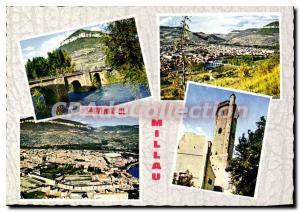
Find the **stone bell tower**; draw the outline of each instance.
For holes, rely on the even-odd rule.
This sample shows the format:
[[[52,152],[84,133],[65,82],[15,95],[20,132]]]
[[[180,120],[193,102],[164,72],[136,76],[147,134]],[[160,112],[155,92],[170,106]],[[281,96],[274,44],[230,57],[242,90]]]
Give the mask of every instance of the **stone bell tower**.
[[[214,135],[212,147],[212,151],[211,160],[213,170],[216,176],[215,183],[215,189],[225,191],[230,189],[230,178],[229,174],[225,169],[227,168],[229,160],[232,158],[233,153],[236,128],[238,113],[236,102],[236,97],[233,93],[229,99],[218,104],[216,113]]]

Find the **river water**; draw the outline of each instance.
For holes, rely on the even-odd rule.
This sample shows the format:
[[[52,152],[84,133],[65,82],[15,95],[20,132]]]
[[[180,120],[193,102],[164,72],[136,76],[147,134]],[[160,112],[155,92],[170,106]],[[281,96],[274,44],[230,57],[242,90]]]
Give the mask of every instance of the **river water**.
[[[131,166],[128,170],[128,174],[129,173],[134,177],[139,178],[139,165],[138,164],[136,165]]]
[[[89,105],[92,101],[98,106],[104,106],[115,105],[124,103],[144,98],[151,96],[150,89],[141,84],[123,84],[119,83],[117,84],[106,85],[93,91],[75,93],[77,92],[70,92],[68,94],[70,102],[79,102],[83,105]]]

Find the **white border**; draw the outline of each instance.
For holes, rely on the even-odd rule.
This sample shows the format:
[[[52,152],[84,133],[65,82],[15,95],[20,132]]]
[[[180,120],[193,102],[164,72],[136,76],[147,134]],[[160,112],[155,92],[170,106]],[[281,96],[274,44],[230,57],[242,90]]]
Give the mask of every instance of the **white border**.
[[[221,86],[208,85],[203,83],[199,83],[191,81],[187,81],[187,87],[185,95],[184,103],[184,107],[186,107],[186,102],[188,98],[187,93],[188,93],[189,85],[192,84],[204,87],[207,87],[222,90],[232,91],[236,93],[241,93],[249,95],[263,97],[269,99],[268,112],[267,111],[266,123],[262,145],[261,153],[259,162],[258,173],[256,179],[255,190],[254,195],[253,197],[227,193],[208,190],[200,188],[182,186],[180,185],[172,184],[173,174],[175,170],[176,166],[177,156],[177,148],[179,144],[180,140],[180,136],[185,132],[182,132],[183,120],[183,116],[180,121],[178,132],[176,146],[173,148],[175,149],[173,159],[173,163],[169,180],[168,179],[170,187],[173,187],[183,189],[190,189],[195,191],[199,191],[208,192],[215,194],[226,195],[254,200],[257,199],[258,191],[258,186],[260,183],[260,179],[262,162],[262,158],[264,158],[266,153],[265,151],[266,135],[268,127],[268,118],[270,114],[270,106],[272,101],[272,97],[262,94],[258,94],[246,91],[243,91],[235,89],[220,87]]]
[[[147,62],[146,61],[144,46],[142,42],[142,41],[139,30],[138,22],[135,14],[131,14],[133,15],[124,16],[103,21],[96,22],[83,25],[56,31],[52,31],[50,32],[32,36],[22,38],[17,41],[17,45],[19,50],[19,54],[22,61],[22,69],[26,76],[27,84],[26,82],[27,89],[26,93],[27,92],[31,100],[31,105],[33,113],[33,117],[35,122],[39,122],[48,121],[54,119],[66,117],[70,116],[72,114],[67,114],[55,116],[51,116],[47,118],[41,119],[37,119],[31,94],[29,82],[25,67],[26,62],[25,64],[24,58],[22,53],[21,42],[21,41],[36,38],[63,32],[75,30],[95,25],[104,24],[127,19],[134,18],[141,51],[146,74],[147,78],[147,80],[150,92],[150,96],[127,102],[121,103],[122,104],[110,105],[100,105],[103,107],[113,107],[126,105],[135,102],[143,101],[147,99],[153,99],[153,90],[149,75],[149,66]],[[86,105],[81,105],[84,106]]]
[[[274,100],[278,101],[283,99],[283,89],[282,84],[283,80],[282,67],[283,62],[282,61],[282,16],[281,12],[267,12],[269,11],[263,12],[253,12],[243,11],[239,12],[229,11],[221,11],[218,9],[214,10],[216,11],[200,13],[202,12],[182,13],[159,13],[156,15],[157,23],[157,28],[158,32],[157,33],[157,37],[158,51],[157,49],[158,55],[158,59],[159,83],[158,87],[159,93],[159,100],[163,101],[180,102],[184,101],[184,99],[182,100],[166,100],[162,99],[161,92],[161,78],[160,55],[160,18],[163,16],[183,16],[188,14],[190,16],[204,16],[216,14],[220,15],[221,13],[228,14],[240,14],[247,15],[245,14],[258,15],[264,14],[277,15],[279,18],[279,40],[280,68],[280,95],[278,99],[272,99],[274,102]],[[212,85],[210,84],[205,84],[208,85]],[[229,87],[225,87],[223,88],[227,88]],[[240,90],[243,91],[245,90]]]
[[[189,0],[182,2],[183,1],[166,0],[163,3],[161,0],[145,1],[145,0],[133,2],[132,0],[126,1],[118,0],[109,2],[92,0],[88,0],[83,3],[75,0],[72,1],[64,0],[39,1],[27,0],[14,0],[13,2],[5,0],[3,1],[8,5],[22,6],[26,5],[30,6],[30,4],[38,6],[43,5],[53,5],[51,6],[63,5],[76,6],[85,4],[85,6],[93,6],[98,5],[106,6],[110,5],[114,6],[127,5],[125,6],[136,5],[149,5],[174,6],[181,6],[185,5],[196,6],[194,5],[203,6],[229,6],[227,5],[236,6],[243,6],[247,7],[251,5],[254,6],[268,6],[267,8],[273,8],[269,6],[290,6],[294,5],[299,8],[299,3],[300,1],[292,0],[285,1],[281,0],[269,0],[261,1],[257,0],[245,3],[237,0],[221,1],[220,0],[204,1]],[[6,209],[3,211],[7,211],[11,208],[5,206],[9,201],[11,206],[15,199],[5,199],[6,194],[3,191],[0,196],[1,196],[2,209]],[[3,24],[1,29],[3,37],[2,42],[4,48],[6,44],[5,37],[5,18],[3,18],[2,22]],[[3,101],[5,98],[5,81],[3,80],[1,85],[2,97]],[[1,57],[3,62],[2,65],[3,70],[5,70],[5,53],[3,50],[0,54],[4,57]],[[1,107],[3,111],[2,116],[2,120],[6,120],[5,109],[5,103]],[[5,173],[5,166],[3,161],[5,161],[5,154],[1,154],[2,163],[2,168]],[[6,131],[5,128],[5,121],[3,121],[1,127],[2,125],[2,135],[4,135]],[[2,146],[3,152],[1,153],[5,153],[10,143],[6,143],[7,146]],[[4,178],[8,178],[3,175],[1,176],[2,182],[2,188],[5,188]],[[262,203],[257,202],[253,204],[263,205],[268,204],[269,200]],[[1,16],[5,17],[5,7],[1,7],[2,11]],[[64,210],[64,208],[60,208],[50,207],[50,210]],[[293,38],[286,38],[287,42],[292,42]],[[1,72],[4,80],[5,77],[5,72]],[[284,11],[282,13],[284,16],[289,14]],[[286,71],[294,71],[294,69],[292,66],[291,70],[283,70]],[[113,209],[111,208],[108,210],[120,210],[117,208]],[[34,208],[39,211],[43,208]],[[100,210],[106,210],[108,209],[102,208]],[[299,22],[294,23],[298,26]],[[236,204],[242,204],[237,201]],[[205,210],[209,210],[211,209],[203,208]],[[288,96],[284,95],[284,99]],[[296,57],[299,58],[299,53]],[[276,203],[279,204],[286,204],[284,203]],[[295,28],[299,30],[299,27]],[[297,48],[299,44],[298,41]],[[22,208],[17,208],[18,210]],[[160,8],[164,10],[164,8]],[[285,8],[281,8],[281,10]],[[3,144],[6,142],[2,142]],[[210,203],[206,203],[209,205]]]
[[[133,203],[141,203],[143,195],[142,194],[142,163],[143,163],[141,155],[142,151],[142,135],[141,131],[143,130],[141,126],[142,122],[140,117],[131,117],[137,119],[138,119],[139,131],[139,138],[138,142],[139,148],[139,176],[138,180],[139,184],[139,199],[126,199],[128,200],[120,199],[113,199],[109,200],[103,199],[62,199],[58,198],[54,199],[21,199],[21,180],[20,173],[21,165],[20,167],[21,144],[20,146],[21,140],[21,125],[20,120],[21,122],[21,117],[33,118],[33,122],[35,118],[31,115],[19,115],[17,134],[18,132],[18,140],[17,144],[19,155],[18,153],[17,165],[17,169],[18,174],[17,179],[17,192],[18,196],[17,199],[18,203],[12,204],[10,205],[32,205],[32,204],[40,206],[48,206],[54,204],[54,206],[105,206],[105,207],[122,205],[123,206],[139,206],[130,204]],[[76,201],[85,201],[79,204],[72,202]],[[98,205],[103,202],[108,203],[105,205]],[[62,201],[67,201],[64,203],[59,203]],[[38,121],[33,123],[38,124]]]

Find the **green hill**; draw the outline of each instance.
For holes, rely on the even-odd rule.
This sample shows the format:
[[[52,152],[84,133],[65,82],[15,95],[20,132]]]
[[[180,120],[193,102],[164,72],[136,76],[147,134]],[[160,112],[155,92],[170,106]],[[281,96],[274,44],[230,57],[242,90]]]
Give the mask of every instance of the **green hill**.
[[[116,150],[138,152],[139,146],[139,130],[138,125],[132,126],[121,125],[117,126],[106,126],[97,128],[93,128],[87,125],[78,122],[61,119],[57,119],[53,121],[36,123],[29,120],[22,119],[20,125],[20,144],[21,148],[41,148],[74,149],[82,149],[105,150]]]
[[[64,45],[60,46],[59,48],[64,50],[67,51],[75,64],[75,69],[77,70],[81,69],[88,70],[92,70],[100,67],[105,66],[105,59],[104,46],[101,38],[89,37],[85,37],[87,38],[79,38],[74,41]]]
[[[224,39],[216,35],[212,34],[206,34],[202,32],[193,32],[189,31],[188,30],[187,35],[189,42],[194,43],[202,42],[215,43],[219,43],[224,41]],[[160,26],[160,40],[167,43],[171,41],[176,41],[180,40],[181,32],[181,27],[174,27],[164,26]]]
[[[98,31],[94,31],[82,29],[78,29],[80,30],[77,30],[64,40],[72,39],[70,38],[77,36],[81,33],[86,33],[94,35],[104,34],[102,32]]]
[[[276,22],[272,22],[266,25],[262,28],[260,29],[260,33],[264,35],[269,35],[278,34],[279,32],[279,21],[274,21]]]
[[[70,43],[61,46],[58,48],[66,51],[70,54],[75,53],[73,52],[78,51],[85,48],[94,48],[96,44],[97,45],[102,45],[102,42],[100,38],[96,38],[90,37],[92,38],[80,38]]]

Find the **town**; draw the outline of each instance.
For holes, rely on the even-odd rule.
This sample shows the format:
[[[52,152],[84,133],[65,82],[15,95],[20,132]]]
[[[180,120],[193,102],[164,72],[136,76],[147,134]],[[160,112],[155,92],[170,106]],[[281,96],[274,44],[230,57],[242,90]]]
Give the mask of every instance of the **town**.
[[[116,199],[137,199],[139,194],[139,183],[138,176],[132,176],[136,174],[130,170],[134,167],[138,165],[138,155],[133,153],[121,152],[108,153],[92,150],[76,150],[54,149],[29,149],[21,149],[20,162],[21,169],[20,173],[21,177],[21,198],[27,198],[31,199],[46,198],[75,199],[81,199],[85,198],[92,199],[103,199],[107,200]]]
[[[250,47],[229,45],[216,44],[200,43],[195,44],[191,44],[184,49],[184,54],[187,60],[193,65],[204,64],[207,69],[212,68],[216,68],[216,67],[224,65],[222,59],[227,57],[242,56],[246,55],[251,56],[258,56],[262,58],[267,58],[274,53],[275,50],[254,47]],[[167,44],[161,45],[160,56],[161,67],[161,71],[170,71],[174,70],[178,63],[182,62],[182,55],[179,51],[175,49],[171,43],[165,43]]]

